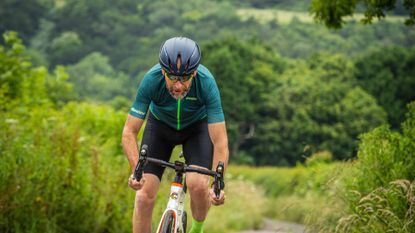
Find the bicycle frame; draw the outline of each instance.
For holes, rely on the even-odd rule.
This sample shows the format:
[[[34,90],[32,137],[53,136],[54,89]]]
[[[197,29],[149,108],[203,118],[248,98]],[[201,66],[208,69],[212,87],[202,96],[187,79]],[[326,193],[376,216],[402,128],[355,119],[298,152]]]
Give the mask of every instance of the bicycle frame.
[[[156,232],[158,233],[162,231],[161,230],[163,223],[166,219],[166,215],[171,212],[168,211],[173,211],[175,217],[174,220],[174,228],[173,232],[184,232],[184,228],[183,224],[186,224],[182,222],[183,214],[185,214],[184,206],[185,200],[185,190],[184,185],[180,183],[172,182],[171,184],[171,188],[168,202],[167,207],[162,216]]]

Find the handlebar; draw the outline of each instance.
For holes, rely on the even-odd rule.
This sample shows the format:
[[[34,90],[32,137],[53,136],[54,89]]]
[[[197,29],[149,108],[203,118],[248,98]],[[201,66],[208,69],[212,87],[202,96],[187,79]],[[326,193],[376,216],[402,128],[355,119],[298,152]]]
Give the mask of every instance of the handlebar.
[[[147,145],[143,145],[140,154],[139,159],[134,172],[134,177],[137,181],[141,180],[143,173],[143,169],[145,165],[149,162],[156,165],[163,167],[168,167],[174,170],[179,173],[194,172],[201,174],[208,175],[214,177],[214,183],[213,181],[214,190],[216,197],[219,199],[220,191],[224,189],[224,175],[223,177],[224,169],[224,162],[220,161],[215,171],[204,169],[189,166],[180,161],[176,161],[172,163],[157,159],[147,157],[148,147]]]

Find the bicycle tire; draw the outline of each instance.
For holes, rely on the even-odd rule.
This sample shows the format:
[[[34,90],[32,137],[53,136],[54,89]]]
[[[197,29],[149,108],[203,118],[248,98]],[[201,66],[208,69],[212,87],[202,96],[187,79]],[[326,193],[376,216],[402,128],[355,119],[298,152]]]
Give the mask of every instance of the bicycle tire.
[[[187,213],[188,212],[184,211],[182,217],[182,223],[183,233],[186,233],[187,225]]]
[[[160,229],[159,233],[174,233],[176,215],[175,214],[172,210],[168,210],[165,215],[162,221],[163,221],[161,227],[161,231]]]

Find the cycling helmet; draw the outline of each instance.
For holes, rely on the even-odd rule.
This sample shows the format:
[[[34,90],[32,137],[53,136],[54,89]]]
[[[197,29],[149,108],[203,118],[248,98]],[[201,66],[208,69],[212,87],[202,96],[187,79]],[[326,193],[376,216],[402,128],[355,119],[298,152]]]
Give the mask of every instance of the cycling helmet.
[[[188,38],[184,37],[174,37],[165,41],[160,48],[159,61],[160,64],[167,73],[175,75],[180,76],[190,75],[193,71],[197,69],[201,59],[201,53],[198,44],[194,41]],[[178,57],[181,61],[181,65],[178,69],[177,64]]]

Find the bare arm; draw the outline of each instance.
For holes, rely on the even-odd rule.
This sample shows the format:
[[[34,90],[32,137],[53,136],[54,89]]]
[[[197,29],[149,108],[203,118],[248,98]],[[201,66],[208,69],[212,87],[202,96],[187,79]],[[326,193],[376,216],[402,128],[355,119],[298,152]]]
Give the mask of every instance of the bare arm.
[[[212,169],[216,169],[217,165],[219,161],[223,161],[225,165],[225,169],[226,169],[228,161],[229,150],[228,149],[228,141],[226,129],[225,122],[219,122],[221,123],[216,123],[208,124],[208,127],[209,135],[212,141],[214,147],[214,151]]]
[[[127,157],[129,161],[130,167],[132,171],[133,172],[138,161],[137,136],[139,132],[144,121],[145,120],[128,115],[123,131],[122,136],[122,143],[124,152]]]
[[[212,141],[214,148],[213,160],[212,169],[216,169],[217,165],[218,165],[219,161],[223,161],[226,169],[228,161],[229,150],[228,149],[228,142],[226,129],[225,122],[216,123],[208,124],[209,135]],[[212,188],[209,192],[212,205],[220,205],[224,204],[225,198],[225,193],[222,189],[219,198],[217,198]]]

